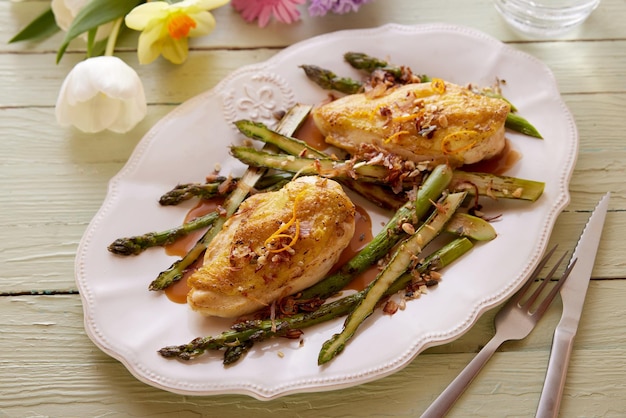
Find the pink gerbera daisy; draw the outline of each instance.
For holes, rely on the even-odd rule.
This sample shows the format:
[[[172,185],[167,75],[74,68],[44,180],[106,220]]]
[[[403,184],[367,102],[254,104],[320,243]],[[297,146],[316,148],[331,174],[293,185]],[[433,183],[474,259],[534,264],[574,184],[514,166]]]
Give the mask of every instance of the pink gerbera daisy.
[[[259,27],[265,27],[269,22],[272,16],[281,22],[289,24],[300,19],[300,13],[297,5],[304,4],[307,0],[232,0],[231,4],[241,15],[247,22],[251,22],[257,19]]]

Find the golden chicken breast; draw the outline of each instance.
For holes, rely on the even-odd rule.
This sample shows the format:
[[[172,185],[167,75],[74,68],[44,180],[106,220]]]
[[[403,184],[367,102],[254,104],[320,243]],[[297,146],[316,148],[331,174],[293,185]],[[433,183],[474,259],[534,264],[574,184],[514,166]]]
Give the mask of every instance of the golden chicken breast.
[[[187,300],[191,308],[207,316],[236,317],[259,310],[276,300],[304,289],[319,281],[337,261],[341,253],[348,245],[354,233],[355,225],[355,207],[338,183],[332,180],[314,176],[297,178],[278,191],[257,194],[246,199],[209,245],[206,251],[203,265],[188,278],[190,289]]]
[[[473,163],[496,156],[505,147],[504,125],[511,106],[504,100],[475,93],[469,89],[437,79],[430,82],[405,85],[391,88],[378,97],[368,93],[349,95],[317,107],[313,111],[314,122],[325,137],[326,142],[357,155],[362,144],[370,144],[414,162],[430,162],[434,165],[446,162],[453,166]]]

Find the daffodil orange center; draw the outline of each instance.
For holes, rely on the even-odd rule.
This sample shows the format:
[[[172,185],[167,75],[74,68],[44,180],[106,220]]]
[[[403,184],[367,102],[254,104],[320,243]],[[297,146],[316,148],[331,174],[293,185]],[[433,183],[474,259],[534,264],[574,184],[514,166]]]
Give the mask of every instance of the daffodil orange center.
[[[171,16],[168,22],[167,27],[169,33],[172,38],[177,40],[188,36],[189,31],[197,26],[197,22],[188,15],[184,13],[180,12],[175,14]]]

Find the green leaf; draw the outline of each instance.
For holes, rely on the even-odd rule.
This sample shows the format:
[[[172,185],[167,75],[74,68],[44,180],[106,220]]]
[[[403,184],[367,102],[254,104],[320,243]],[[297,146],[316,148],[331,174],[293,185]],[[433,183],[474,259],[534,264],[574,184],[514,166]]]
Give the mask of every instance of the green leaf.
[[[97,30],[97,26],[88,31],[87,46],[87,56],[89,57],[93,57],[93,47],[95,43],[95,39]]]
[[[94,43],[94,44],[91,51],[91,57],[102,56],[105,52],[107,43],[106,39]]]
[[[11,43],[39,38],[48,37],[54,34],[60,30],[56,23],[52,10],[49,9],[35,19],[24,28],[11,39],[8,41]]]
[[[61,45],[57,54],[57,63],[60,61],[71,41],[80,35],[93,29],[103,24],[113,21],[126,15],[135,7],[140,4],[145,2],[145,0],[92,0],[83,7],[77,15],[69,29]]]

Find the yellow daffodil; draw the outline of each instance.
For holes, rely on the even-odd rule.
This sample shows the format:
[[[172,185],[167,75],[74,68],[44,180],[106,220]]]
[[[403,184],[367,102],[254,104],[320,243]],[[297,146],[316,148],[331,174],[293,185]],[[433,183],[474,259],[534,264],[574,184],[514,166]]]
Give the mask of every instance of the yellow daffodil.
[[[142,4],[133,9],[125,18],[125,22],[128,27],[142,32],[139,37],[138,50],[139,63],[144,64],[152,62],[161,54],[172,63],[179,64],[186,60],[188,53],[188,38],[202,36],[211,32],[215,27],[215,19],[209,11],[227,4],[229,0],[183,0],[183,1],[171,4],[164,1],[153,1]]]
[[[106,129],[118,133],[127,132],[146,116],[147,109],[146,100],[142,83],[137,73],[119,58],[110,56],[98,56],[79,62],[70,72],[62,85],[57,101],[55,109],[57,121],[62,126],[68,126],[73,125],[84,132],[93,133],[102,131]]]

